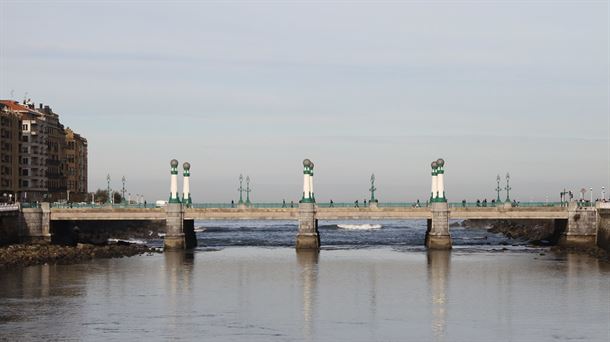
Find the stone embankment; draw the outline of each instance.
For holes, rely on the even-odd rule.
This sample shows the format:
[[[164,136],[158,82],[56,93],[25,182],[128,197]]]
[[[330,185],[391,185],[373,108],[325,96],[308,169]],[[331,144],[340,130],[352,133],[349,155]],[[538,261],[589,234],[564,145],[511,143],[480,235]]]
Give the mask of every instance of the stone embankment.
[[[128,244],[119,244],[99,246],[79,243],[75,246],[22,244],[0,247],[0,267],[26,266],[50,263],[53,264],[69,264],[81,262],[97,258],[112,258],[125,257],[149,253],[154,253],[158,251],[144,245]]]
[[[488,231],[495,233],[501,233],[509,238],[525,240],[534,245],[541,245],[552,246],[551,250],[558,253],[565,253],[570,252],[585,253],[602,260],[610,261],[610,254],[606,251],[596,246],[586,247],[564,247],[556,245],[562,233],[555,228],[553,221],[549,220],[464,220],[458,225],[468,228],[487,228]]]

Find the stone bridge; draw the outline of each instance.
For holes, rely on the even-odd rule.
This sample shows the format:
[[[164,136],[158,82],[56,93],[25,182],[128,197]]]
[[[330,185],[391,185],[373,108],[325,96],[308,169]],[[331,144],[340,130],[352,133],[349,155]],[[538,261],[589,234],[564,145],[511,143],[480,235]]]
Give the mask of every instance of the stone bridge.
[[[552,220],[557,230],[562,232],[560,243],[567,245],[591,245],[597,242],[607,248],[610,237],[610,204],[600,202],[594,207],[579,206],[576,201],[564,206],[513,206],[508,193],[510,188],[507,183],[506,202],[497,202],[493,207],[454,207],[449,205],[445,196],[444,173],[446,164],[442,158],[432,162],[432,186],[427,207],[380,207],[374,196],[374,176],[371,177],[371,197],[369,205],[361,208],[337,207],[323,207],[316,204],[313,181],[314,165],[308,158],[303,163],[303,192],[297,208],[251,208],[240,200],[236,208],[193,208],[190,190],[190,163],[184,163],[182,199],[178,193],[178,160],[170,161],[170,192],[169,203],[163,208],[115,208],[111,206],[95,208],[51,208],[49,203],[42,203],[40,208],[24,208],[20,210],[20,232],[24,240],[39,241],[49,241],[51,237],[51,225],[53,221],[121,221],[148,220],[165,222],[166,232],[163,245],[169,249],[193,248],[196,244],[194,231],[194,220],[297,220],[296,249],[316,249],[320,247],[320,239],[318,231],[318,220],[400,220],[427,219],[426,247],[433,249],[449,249],[452,245],[449,224],[449,219],[515,220],[513,219]]]

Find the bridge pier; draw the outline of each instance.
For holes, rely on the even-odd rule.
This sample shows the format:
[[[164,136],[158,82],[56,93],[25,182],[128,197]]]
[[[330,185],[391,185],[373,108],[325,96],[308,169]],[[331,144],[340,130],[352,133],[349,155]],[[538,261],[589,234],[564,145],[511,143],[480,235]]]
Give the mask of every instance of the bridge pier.
[[[577,202],[571,202],[568,207],[568,218],[566,227],[558,243],[563,246],[574,247],[588,247],[596,245],[597,227],[597,212],[595,208],[591,207],[578,207]]]
[[[20,214],[20,241],[28,243],[51,243],[50,222],[50,205],[47,201],[40,204],[40,208],[22,208]]]
[[[318,229],[318,223],[316,217],[316,212],[315,203],[307,202],[305,203],[299,203],[299,226],[296,241],[296,249],[319,249],[320,245],[320,241]]]
[[[164,238],[164,249],[169,250],[175,250],[190,249],[197,246],[196,236],[194,230],[194,220],[184,220],[184,206],[180,203],[168,203],[166,209],[166,234]]]
[[[596,242],[597,246],[604,249],[610,253],[610,203],[598,203],[596,207],[597,211],[597,231]]]
[[[434,249],[452,249],[452,241],[449,232],[449,224],[448,220],[449,216],[448,202],[432,202],[431,207],[432,219],[428,219],[428,228],[426,233],[425,244],[427,248]]]

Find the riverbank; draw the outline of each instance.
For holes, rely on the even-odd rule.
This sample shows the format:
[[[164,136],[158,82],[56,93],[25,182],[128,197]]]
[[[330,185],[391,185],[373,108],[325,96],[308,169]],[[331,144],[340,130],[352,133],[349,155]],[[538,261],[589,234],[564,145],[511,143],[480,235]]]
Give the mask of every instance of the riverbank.
[[[574,253],[586,254],[604,261],[610,262],[610,253],[596,246],[586,247],[565,247],[556,245],[560,238],[561,232],[557,231],[551,221],[544,220],[465,220],[458,224],[466,228],[487,228],[488,231],[494,233],[500,233],[509,238],[526,241],[530,244],[538,246],[551,246],[551,251],[561,254]]]
[[[126,257],[150,253],[159,253],[158,249],[151,248],[144,245],[130,244],[118,244],[99,246],[88,244],[79,244],[75,246],[49,245],[23,244],[0,247],[0,267],[29,266],[43,264],[71,264],[97,258],[117,258]]]

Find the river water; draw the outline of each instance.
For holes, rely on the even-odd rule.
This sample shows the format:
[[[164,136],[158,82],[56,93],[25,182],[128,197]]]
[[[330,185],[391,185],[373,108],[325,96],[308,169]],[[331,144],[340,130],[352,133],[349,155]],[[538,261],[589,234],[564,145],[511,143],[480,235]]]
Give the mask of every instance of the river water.
[[[610,264],[583,255],[571,254],[557,255],[545,248],[532,248],[481,229],[451,228],[456,247],[451,251],[428,251],[422,247],[425,222],[383,221],[381,229],[355,230],[337,228],[336,222],[322,222],[320,232],[324,247],[319,253],[297,252],[292,248],[296,227],[293,223],[225,222],[197,222],[203,231],[198,234],[200,247],[191,252],[171,252],[127,258],[95,260],[75,265],[47,265],[0,270],[0,341],[54,340],[130,341],[135,340],[282,341],[610,341]]]

